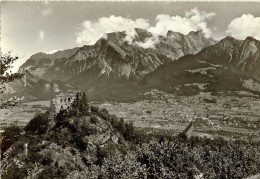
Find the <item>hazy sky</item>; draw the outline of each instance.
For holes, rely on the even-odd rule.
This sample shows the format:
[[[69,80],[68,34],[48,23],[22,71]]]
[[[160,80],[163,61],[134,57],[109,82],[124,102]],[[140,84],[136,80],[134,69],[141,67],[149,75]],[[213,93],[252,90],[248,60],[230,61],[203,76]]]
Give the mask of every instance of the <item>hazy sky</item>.
[[[129,32],[129,42],[134,35],[132,28],[137,27],[146,29],[158,35],[164,35],[167,30],[179,31],[185,34],[192,30],[197,30],[202,29],[205,34],[216,39],[229,35],[242,39],[250,35],[260,40],[260,3],[256,2],[158,2],[60,2],[52,2],[19,1],[15,2],[1,2],[1,47],[4,52],[10,50],[15,55],[23,56],[15,65],[15,70],[27,59],[35,53],[40,52],[50,53],[56,50],[72,48],[86,44],[92,44],[105,33],[109,32],[125,30]]]

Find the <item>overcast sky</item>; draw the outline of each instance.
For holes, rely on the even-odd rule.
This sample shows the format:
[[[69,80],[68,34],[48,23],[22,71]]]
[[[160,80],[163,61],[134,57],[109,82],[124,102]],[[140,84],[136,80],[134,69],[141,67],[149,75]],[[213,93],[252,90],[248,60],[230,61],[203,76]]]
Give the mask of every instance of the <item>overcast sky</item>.
[[[220,39],[228,35],[231,35],[239,39],[243,39],[247,36],[252,36],[260,40],[260,3],[256,2],[158,2],[60,2],[53,2],[18,1],[14,2],[1,2],[1,47],[4,52],[12,50],[12,54],[21,56],[22,57],[15,65],[14,71],[32,55],[38,52],[52,53],[58,50],[72,48],[86,44],[92,45],[101,37],[105,37],[104,33],[126,30],[129,35],[126,40],[130,43],[134,35],[133,28],[137,27],[146,29],[152,32],[156,35],[165,35],[168,30],[178,31],[186,35],[190,30],[202,30],[206,36],[212,37],[216,39]],[[147,48],[156,42],[153,39],[145,44],[140,44]]]

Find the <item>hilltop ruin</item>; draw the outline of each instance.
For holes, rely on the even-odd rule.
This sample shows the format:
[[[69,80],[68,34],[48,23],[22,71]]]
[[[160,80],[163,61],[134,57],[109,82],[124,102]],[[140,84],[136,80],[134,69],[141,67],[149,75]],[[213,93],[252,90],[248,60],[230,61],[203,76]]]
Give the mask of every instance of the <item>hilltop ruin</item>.
[[[55,113],[56,114],[60,112],[60,110],[64,110],[69,109],[74,100],[75,100],[77,92],[80,96],[81,94],[82,93],[78,91],[74,91],[70,90],[68,92],[64,93],[61,90],[59,93],[55,98],[51,100],[51,104],[50,105],[51,111]]]

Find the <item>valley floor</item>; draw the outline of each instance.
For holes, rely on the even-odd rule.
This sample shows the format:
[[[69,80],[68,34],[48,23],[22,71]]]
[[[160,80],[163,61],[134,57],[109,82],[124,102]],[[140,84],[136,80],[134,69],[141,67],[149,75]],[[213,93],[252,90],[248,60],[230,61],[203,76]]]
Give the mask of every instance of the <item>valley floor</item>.
[[[111,113],[123,118],[127,121],[132,121],[136,127],[145,128],[151,132],[159,132],[162,130],[166,130],[173,134],[177,134],[183,131],[192,120],[193,122],[193,126],[188,135],[196,136],[219,137],[223,137],[229,139],[234,139],[251,140],[260,141],[260,100],[250,97],[239,98],[226,96],[218,97],[205,93],[199,95],[188,97],[183,97],[166,94],[157,91],[153,93],[154,100],[144,100],[132,103],[105,103],[98,105],[102,108],[106,108]]]
[[[0,132],[2,132],[3,131],[5,127],[12,125],[10,124],[15,124],[19,126],[25,126],[37,113],[41,113],[46,111],[49,107],[50,105],[50,101],[39,101],[35,102],[23,103],[16,105],[18,106],[9,107],[2,109],[0,109]]]
[[[189,136],[193,136],[222,137],[228,139],[236,139],[260,141],[260,100],[253,97],[244,97],[242,98],[226,96],[225,97],[221,96],[216,97],[208,93],[204,93],[199,95],[187,97],[170,95],[159,91],[152,91],[143,95],[146,99],[135,102],[124,103],[110,102],[100,103],[102,102],[92,102],[92,105],[97,105],[101,108],[106,108],[110,113],[122,118],[126,121],[132,121],[137,128],[144,129],[148,132],[158,133],[165,132],[175,135],[183,131],[192,120],[194,124],[188,133]],[[6,109],[0,109],[0,129],[1,131],[7,126],[14,123],[20,126],[25,126],[28,122],[35,114],[46,111],[48,109],[50,102],[48,101],[37,101],[39,102],[22,103],[17,106]]]

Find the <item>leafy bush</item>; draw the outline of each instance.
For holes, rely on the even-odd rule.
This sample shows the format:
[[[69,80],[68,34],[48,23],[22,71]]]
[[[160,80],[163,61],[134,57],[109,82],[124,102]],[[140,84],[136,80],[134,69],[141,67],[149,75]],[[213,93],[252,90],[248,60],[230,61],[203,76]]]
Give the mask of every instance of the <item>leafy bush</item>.
[[[5,128],[4,132],[2,133],[1,150],[1,157],[3,157],[3,153],[9,149],[11,145],[12,145],[16,142],[18,141],[21,136],[21,132],[22,132],[21,128],[15,125],[12,125],[12,126]]]
[[[134,151],[128,152],[125,156],[117,152],[109,155],[106,149],[102,148],[98,148],[97,155],[98,159],[96,165],[91,165],[80,172],[76,171],[71,172],[75,175],[87,178],[89,175],[92,178],[102,178],[106,179],[115,178],[167,178],[244,178],[259,173],[260,165],[260,153],[257,146],[253,146],[247,143],[241,143],[241,141],[225,141],[221,139],[212,140],[196,137],[190,139],[184,140],[177,138],[171,142],[161,142],[161,143],[153,141],[142,145]]]
[[[208,99],[206,98],[202,100],[207,103],[216,103],[218,101],[214,98],[212,99]]]
[[[56,128],[67,126],[68,126],[69,123],[68,118],[68,114],[66,110],[61,110],[56,116],[55,118]]]
[[[129,122],[131,123],[127,123],[125,124],[125,128],[126,128],[124,133],[123,134],[123,135],[125,139],[125,140],[132,141],[135,139],[135,135],[134,130],[133,122]]]
[[[98,123],[98,119],[97,116],[93,115],[90,117],[90,118],[91,123],[95,124]]]
[[[48,125],[49,121],[48,117],[43,114],[39,114],[37,115],[31,120],[29,122],[25,127],[24,129],[27,134],[45,134],[48,128]]]

